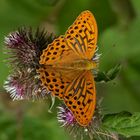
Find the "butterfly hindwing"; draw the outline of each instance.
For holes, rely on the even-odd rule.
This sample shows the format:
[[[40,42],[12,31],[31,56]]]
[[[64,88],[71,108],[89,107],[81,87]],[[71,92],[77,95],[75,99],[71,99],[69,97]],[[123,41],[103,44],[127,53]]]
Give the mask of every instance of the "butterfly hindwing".
[[[83,70],[83,71],[56,69],[55,69],[51,67],[43,67],[39,69],[38,72],[40,75],[43,86],[45,86],[47,89],[49,91],[54,95],[65,102],[66,106],[71,110],[79,124],[83,126],[85,126],[91,121],[95,108],[96,94],[95,89],[95,85],[92,73],[90,72],[92,71]]]
[[[43,86],[45,86],[47,90],[51,92],[51,94],[52,94],[59,98],[59,99],[63,99],[63,95],[65,94],[65,91],[68,86],[74,79],[78,74],[79,76],[79,71],[73,70],[66,70],[57,68],[55,69],[51,67],[47,66],[43,66],[45,67],[39,68],[38,73],[40,74],[40,78]]]
[[[65,91],[64,96],[64,101],[68,108],[71,110],[79,124],[83,126],[89,125],[88,124],[91,120],[92,119],[95,108],[96,95],[94,79],[93,78],[91,71],[83,71],[81,75],[78,76],[70,83]]]

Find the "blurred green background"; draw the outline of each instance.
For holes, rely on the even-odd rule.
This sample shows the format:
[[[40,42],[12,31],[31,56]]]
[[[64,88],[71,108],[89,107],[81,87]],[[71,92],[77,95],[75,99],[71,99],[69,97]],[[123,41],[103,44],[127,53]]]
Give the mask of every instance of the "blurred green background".
[[[8,94],[3,90],[3,84],[10,70],[6,65],[4,60],[6,56],[3,54],[4,42],[4,38],[9,32],[14,31],[19,27],[24,26],[30,26],[34,28],[41,26],[45,27],[47,31],[52,32],[58,35],[64,34],[66,30],[80,13],[85,10],[90,10],[94,14],[97,21],[99,32],[99,36],[98,40],[99,52],[103,54],[100,59],[100,70],[105,71],[115,66],[116,64],[121,63],[122,67],[121,71],[116,79],[111,82],[105,83],[97,83],[97,95],[103,97],[102,105],[105,113],[108,113],[124,111],[135,112],[140,111],[140,40],[140,0],[0,0],[0,140],[37,140],[41,139],[48,140],[59,140],[63,139],[67,140],[71,139],[65,131],[59,127],[56,117],[56,109],[53,107],[53,114],[48,113],[48,101],[28,102],[30,101],[12,101]],[[134,137],[130,139],[140,139]]]

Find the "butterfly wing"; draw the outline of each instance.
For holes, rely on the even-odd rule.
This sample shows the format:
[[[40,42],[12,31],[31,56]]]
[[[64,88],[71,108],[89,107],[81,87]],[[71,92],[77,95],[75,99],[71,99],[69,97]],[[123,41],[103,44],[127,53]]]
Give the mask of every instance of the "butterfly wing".
[[[70,27],[67,31],[63,37],[63,35],[54,40],[51,44],[49,44],[47,48],[43,50],[43,52],[40,58],[40,64],[49,65],[55,65],[59,66],[66,63],[67,64],[72,62],[76,60],[86,59],[90,59],[92,58],[94,54],[96,49],[97,35],[97,25],[94,17],[90,11],[85,11],[81,13],[75,21]]]
[[[43,86],[45,86],[49,92],[50,90],[53,95],[54,95],[65,102],[66,106],[71,110],[79,124],[83,126],[86,126],[91,120],[92,119],[95,108],[96,94],[95,89],[95,85],[92,73],[90,72],[92,71],[86,71],[72,70],[56,69],[46,66],[48,67],[41,68],[37,71],[41,74],[40,75]]]
[[[48,91],[51,91],[51,95],[52,94],[59,98],[59,99],[63,99],[63,96],[65,91],[67,87],[74,79],[76,77],[80,74],[79,71],[73,70],[67,70],[56,68],[55,69],[51,67],[47,66],[39,68],[38,72],[40,76],[41,81],[43,86],[45,86]]]
[[[52,43],[48,45],[46,49],[44,49],[42,54],[40,58],[40,62],[39,62],[40,64],[49,65],[53,65],[53,66],[57,65],[57,66],[59,65],[60,67],[61,64],[68,63],[72,61],[80,59],[79,55],[73,52],[73,50],[68,46],[66,41],[65,40],[64,36],[61,36],[59,37],[52,42]]]
[[[79,124],[83,126],[87,126],[91,120],[92,119],[95,108],[96,95],[95,86],[94,80],[91,71],[83,71],[82,74],[78,75],[68,86],[65,91],[64,96],[64,101],[68,108],[71,110]]]
[[[73,47],[71,48],[76,51],[85,58],[90,60],[93,56],[95,52],[96,48],[97,38],[98,33],[96,21],[93,15],[90,11],[84,11],[79,15],[75,21],[69,28],[66,33],[66,37],[67,39],[70,35],[73,40],[67,40],[68,44],[74,44],[69,46]]]

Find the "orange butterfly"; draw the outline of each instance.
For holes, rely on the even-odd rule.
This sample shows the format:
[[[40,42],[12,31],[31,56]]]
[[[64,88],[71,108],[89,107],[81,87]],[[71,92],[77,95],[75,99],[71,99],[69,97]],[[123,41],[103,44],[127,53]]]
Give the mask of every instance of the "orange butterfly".
[[[96,95],[94,78],[92,74],[91,69],[96,69],[97,65],[97,62],[92,60],[93,56],[95,55],[97,39],[97,25],[94,17],[90,11],[85,11],[80,14],[72,25],[68,29],[64,35],[62,35],[56,39],[44,49],[39,62],[42,66],[38,71],[43,85],[57,97],[65,102],[66,106],[71,110],[75,117],[78,123],[82,126],[87,126],[91,120],[95,109]]]

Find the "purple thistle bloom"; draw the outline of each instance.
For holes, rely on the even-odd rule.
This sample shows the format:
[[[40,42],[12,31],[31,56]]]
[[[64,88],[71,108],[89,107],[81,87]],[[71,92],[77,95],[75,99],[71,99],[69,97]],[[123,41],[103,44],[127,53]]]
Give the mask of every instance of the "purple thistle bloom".
[[[69,125],[73,125],[76,121],[72,113],[68,108],[63,106],[59,106],[58,108],[59,110],[58,115],[57,113],[58,122],[61,123],[62,126]]]
[[[37,56],[38,52],[38,50],[36,44],[30,40],[28,36],[29,36],[28,31],[22,29],[23,30],[19,31],[13,32],[6,37],[5,38],[5,43],[7,47],[8,52],[11,56],[9,60],[13,65],[13,63],[19,67],[19,66],[22,67],[20,66],[28,67],[32,67],[36,65],[38,65],[38,61],[36,61],[36,58],[40,59]]]
[[[25,93],[24,89],[25,90],[23,86],[19,83],[18,78],[13,76],[9,76],[7,81],[5,81],[5,83],[4,87],[10,94],[14,101],[15,100],[22,100],[23,99],[24,91]]]
[[[15,48],[23,44],[24,42],[22,35],[17,31],[11,33],[6,37],[5,38],[5,42],[6,46],[8,46],[10,48]]]
[[[12,67],[14,63],[14,66],[21,67],[27,67],[34,68],[39,66],[39,62],[40,56],[42,52],[42,50],[48,46],[48,44],[49,44],[53,41],[54,37],[52,34],[49,34],[39,30],[39,28],[34,34],[31,28],[22,28],[17,31],[11,33],[6,37],[5,38],[5,44],[7,47],[6,51],[9,55],[10,53],[10,58],[8,58],[9,61]]]
[[[5,38],[5,43],[7,47],[6,51],[10,56],[8,59],[11,67],[13,71],[11,73],[8,77],[6,83],[5,81],[4,87],[10,94],[13,99],[14,100],[29,99],[33,99],[33,100],[41,98],[45,98],[48,97],[49,92],[47,88],[43,87],[39,77],[38,70],[39,66],[40,68],[39,62],[40,56],[42,52],[42,50],[48,46],[53,40],[55,38],[51,35],[53,34],[48,34],[43,31],[37,30],[34,34],[31,28],[22,28],[17,31],[11,33],[6,37]]]
[[[97,52],[98,50],[98,46],[97,46],[93,57],[92,60],[95,61],[95,62],[98,66],[99,62],[99,59],[101,55],[102,54],[98,54]]]
[[[7,80],[4,85],[4,87],[10,94],[13,99],[13,100],[30,99],[36,100],[37,99],[44,98],[48,97],[48,90],[46,88],[41,85],[41,82],[36,74],[36,77],[34,71],[28,70],[21,70],[19,71],[15,71],[14,74],[10,75],[7,79]],[[31,76],[32,75],[34,76]]]
[[[62,105],[58,107],[57,106],[58,110],[57,117],[58,121],[61,125],[61,126],[65,127],[65,128],[71,136],[75,138],[76,140],[91,139],[89,140],[97,139],[101,139],[108,140],[110,138],[115,140],[117,136],[114,134],[110,133],[107,131],[101,128],[101,119],[102,117],[100,113],[101,113],[100,110],[101,112],[100,108],[96,108],[95,113],[91,121],[88,126],[80,126],[74,117],[74,116],[70,110],[63,104],[64,105]]]

